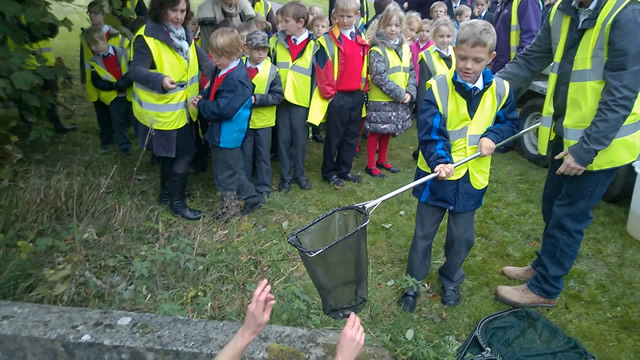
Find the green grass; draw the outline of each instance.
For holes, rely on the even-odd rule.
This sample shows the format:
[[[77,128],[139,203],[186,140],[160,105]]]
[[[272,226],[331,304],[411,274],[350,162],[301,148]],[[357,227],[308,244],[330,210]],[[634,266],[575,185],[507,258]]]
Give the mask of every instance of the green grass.
[[[97,126],[92,109],[79,88],[65,89],[63,95],[74,111],[64,110],[64,115],[81,128],[78,132],[24,145],[25,161],[4,167],[0,173],[0,298],[8,300],[147,312],[209,319],[241,320],[254,284],[263,277],[271,279],[278,302],[271,323],[339,329],[344,324],[322,315],[320,300],[294,248],[286,244],[286,235],[333,208],[373,199],[411,181],[416,166],[410,155],[416,143],[415,128],[391,141],[390,160],[403,171],[379,182],[365,175],[361,185],[349,185],[337,192],[321,181],[320,170],[322,150],[319,144],[309,143],[307,170],[315,188],[307,193],[296,188],[286,195],[274,192],[267,205],[253,215],[222,225],[208,217],[196,223],[176,219],[155,202],[158,188],[158,168],[149,165],[147,152],[136,172],[134,168],[141,152],[137,147],[133,159],[100,150]],[[476,217],[476,244],[465,264],[466,279],[461,288],[462,302],[457,308],[445,308],[438,299],[437,267],[443,262],[444,227],[434,242],[434,264],[426,282],[433,288],[420,298],[415,314],[405,314],[395,305],[413,231],[416,201],[408,192],[384,203],[372,215],[368,230],[370,270],[369,301],[360,315],[367,330],[367,341],[379,343],[390,349],[398,358],[452,359],[455,350],[484,315],[508,308],[493,298],[496,285],[516,283],[500,275],[501,267],[509,264],[524,265],[531,261],[539,247],[543,225],[540,213],[540,201],[545,173],[513,152],[494,156],[490,189]],[[629,203],[611,204],[600,202],[594,212],[594,224],[587,230],[582,248],[556,309],[540,311],[601,359],[636,359],[640,318],[637,296],[640,292],[640,275],[632,267],[640,262],[639,243],[626,233],[625,226]],[[211,214],[220,202],[210,173],[191,176],[189,188],[194,197],[190,204]],[[75,69],[78,51],[77,34],[64,31],[54,43],[54,52]],[[365,165],[365,154],[354,162],[354,172],[361,172]],[[416,333],[410,341],[404,336],[410,328]],[[274,186],[279,171],[275,168]]]

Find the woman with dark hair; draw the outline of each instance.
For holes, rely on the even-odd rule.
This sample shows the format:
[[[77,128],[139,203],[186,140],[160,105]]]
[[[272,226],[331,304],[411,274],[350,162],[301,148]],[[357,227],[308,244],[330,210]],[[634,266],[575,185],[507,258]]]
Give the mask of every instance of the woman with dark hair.
[[[189,10],[189,0],[151,0],[147,22],[136,34],[134,40],[133,60],[130,67],[131,77],[134,82],[133,91],[133,112],[139,122],[139,130],[138,134],[141,145],[152,149],[155,156],[162,159],[161,174],[161,191],[159,199],[160,203],[168,203],[170,211],[175,215],[191,220],[199,220],[202,216],[202,211],[190,209],[186,204],[185,192],[190,165],[195,153],[194,137],[192,124],[197,118],[197,109],[189,108],[188,101],[199,94],[199,68],[205,73],[211,73],[214,67],[206,53],[196,46],[191,34],[183,25],[185,16]]]

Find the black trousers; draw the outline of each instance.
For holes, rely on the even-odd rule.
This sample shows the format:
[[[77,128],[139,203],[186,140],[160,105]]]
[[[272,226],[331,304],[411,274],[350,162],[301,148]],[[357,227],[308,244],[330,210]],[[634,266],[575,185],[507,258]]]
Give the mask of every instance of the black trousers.
[[[118,149],[123,152],[130,151],[131,149],[131,143],[128,135],[129,117],[131,105],[125,96],[114,98],[114,100],[108,106],[110,117],[112,132],[116,144]]]
[[[244,159],[244,169],[246,176],[250,182],[253,178],[253,170],[255,165],[255,178],[254,182],[256,190],[260,193],[271,193],[272,172],[270,155],[270,151],[272,127],[267,127],[258,129],[249,129],[242,145],[242,152]]]
[[[322,176],[326,181],[335,175],[342,177],[346,176],[350,172],[355,153],[358,140],[360,123],[362,116],[362,109],[364,102],[364,94],[360,91],[353,92],[338,92],[329,105],[327,111],[327,127],[324,145],[322,168]]]
[[[113,144],[114,129],[113,128],[110,111],[109,105],[106,104],[99,100],[93,102],[94,107],[97,121],[99,129],[99,137],[102,145]]]
[[[280,166],[281,180],[286,181],[290,181],[293,179],[298,179],[305,176],[304,164],[305,162],[309,129],[306,121],[309,109],[301,106],[290,103],[285,100],[282,104],[277,107],[277,120],[276,125],[278,136],[278,151]]]
[[[236,194],[237,199],[255,203],[259,202],[260,196],[256,191],[254,186],[247,178],[244,171],[244,162],[241,148],[237,148],[229,149],[216,146],[211,146],[212,166],[215,184],[217,189],[222,195],[223,199],[227,199]]]
[[[474,219],[475,211],[459,213],[449,211],[445,244],[445,262],[439,269],[441,284],[445,287],[458,286],[464,279],[464,273],[462,266],[474,243]],[[408,257],[407,274],[418,280],[423,280],[428,274],[430,269],[432,250],[432,244],[438,229],[447,209],[426,204],[418,200],[414,235]]]

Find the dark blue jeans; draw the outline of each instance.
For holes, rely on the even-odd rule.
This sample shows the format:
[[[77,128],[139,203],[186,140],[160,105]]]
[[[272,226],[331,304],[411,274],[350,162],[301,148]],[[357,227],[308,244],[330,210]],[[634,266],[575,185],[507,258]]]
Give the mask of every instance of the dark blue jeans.
[[[585,229],[591,224],[593,217],[592,211],[605,192],[615,175],[616,169],[597,171],[586,171],[580,176],[555,175],[556,171],[564,161],[551,158],[548,175],[544,186],[542,212],[545,228],[543,233],[541,250],[536,252],[537,257],[532,264],[537,273],[528,283],[529,289],[539,296],[549,299],[556,299],[564,287],[564,277],[571,269],[577,257],[584,235]],[[563,150],[562,139],[555,139],[551,145],[551,153],[554,157]]]

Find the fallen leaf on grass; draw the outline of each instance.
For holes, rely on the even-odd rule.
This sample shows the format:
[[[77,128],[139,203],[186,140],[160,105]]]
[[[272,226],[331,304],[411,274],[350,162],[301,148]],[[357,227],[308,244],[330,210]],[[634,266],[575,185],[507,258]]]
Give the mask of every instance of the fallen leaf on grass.
[[[529,246],[533,247],[536,246],[537,246],[537,242],[533,241],[531,241],[530,243],[529,241]]]
[[[282,221],[282,225],[281,223],[283,229],[285,230],[287,229],[289,225],[289,221],[284,221],[283,223]]]
[[[409,331],[408,329],[405,335],[406,339],[410,341],[414,336],[414,331],[413,329],[409,329]]]
[[[388,287],[389,286],[393,286],[395,284],[395,280],[391,280],[386,283]]]
[[[400,211],[399,214],[400,216],[404,216],[406,214],[404,210]]]
[[[383,227],[387,229],[390,229],[392,226],[392,224],[382,224]]]
[[[378,282],[377,284],[377,288],[382,288],[383,287],[382,283]]]
[[[439,300],[439,295],[435,294],[431,294],[430,297],[430,298],[432,301],[436,301]]]

